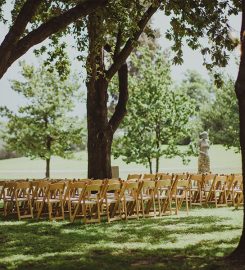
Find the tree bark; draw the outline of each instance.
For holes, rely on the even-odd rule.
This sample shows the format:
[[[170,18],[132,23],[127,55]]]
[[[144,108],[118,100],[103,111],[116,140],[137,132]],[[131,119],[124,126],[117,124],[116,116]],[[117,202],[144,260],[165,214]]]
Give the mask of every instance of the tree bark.
[[[50,157],[46,158],[46,168],[45,177],[48,178],[50,177],[50,161],[51,151],[52,139],[48,134],[46,137],[46,153]],[[45,115],[43,119],[44,119],[45,124],[45,128],[47,129],[49,124],[48,115]]]
[[[45,176],[46,178],[50,178],[50,158],[48,159],[46,159],[46,169]]]
[[[244,187],[245,183],[245,177],[244,179],[245,173],[245,0],[242,0],[242,21],[240,38],[241,44],[241,53],[239,69],[238,75],[235,86],[236,95],[237,95],[239,109],[240,131],[240,140],[241,150],[242,162],[243,184]],[[245,212],[244,210],[243,219],[243,228],[241,237],[239,243],[237,247],[229,257],[229,258],[239,260],[245,261]],[[243,188],[243,196],[245,199],[245,191]]]
[[[149,168],[150,170],[150,174],[152,174],[152,162],[150,158],[148,156],[147,160],[148,159]]]
[[[159,158],[157,156],[156,161],[156,173],[158,173],[159,169]]]
[[[112,131],[108,127],[107,104],[108,95],[107,93],[108,83],[104,75],[104,60],[103,49],[99,43],[101,35],[103,31],[103,20],[101,16],[96,13],[94,13],[89,16],[88,22],[89,44],[89,53],[87,63],[87,68],[88,72],[87,79],[87,117],[88,139],[87,145],[88,151],[88,178],[100,179],[107,178],[111,178],[111,146],[113,135]]]

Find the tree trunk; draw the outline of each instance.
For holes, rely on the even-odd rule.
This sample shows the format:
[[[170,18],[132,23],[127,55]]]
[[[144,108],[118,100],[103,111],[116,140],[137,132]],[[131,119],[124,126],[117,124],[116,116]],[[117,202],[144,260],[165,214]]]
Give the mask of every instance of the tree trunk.
[[[87,86],[87,116],[88,138],[87,146],[88,150],[88,178],[101,179],[107,178],[111,178],[111,147],[113,136],[112,132],[108,129],[107,110],[107,84],[106,80],[102,79],[91,79],[90,83]]]
[[[50,159],[46,159],[46,171],[45,176],[46,178],[50,178]]]
[[[242,0],[242,16],[241,37],[240,35],[241,43],[241,53],[239,69],[238,75],[235,86],[236,95],[237,95],[239,109],[240,131],[240,141],[241,149],[242,162],[243,184],[244,187],[245,183],[245,178],[244,180],[245,172],[245,35],[244,37],[245,31],[245,0]],[[243,228],[241,237],[239,243],[237,247],[229,257],[233,259],[245,261],[245,213],[244,211],[243,218]],[[245,192],[243,188],[243,196],[245,199]]]
[[[156,173],[158,173],[159,169],[159,158],[156,158]]]
[[[146,158],[148,159],[149,169],[150,169],[150,173],[151,175],[153,171],[152,170],[152,162],[150,158]]]
[[[46,169],[45,176],[46,178],[50,178],[50,163],[51,149],[52,139],[48,134],[46,137],[46,154],[50,155],[49,156],[49,158],[46,158]],[[48,114],[44,116],[45,128],[47,129],[49,124],[48,115]]]
[[[103,24],[102,17],[96,13],[94,13],[89,16],[88,24],[89,40],[89,53],[87,61],[87,68],[88,72],[87,83],[87,117],[88,139],[87,145],[88,151],[88,178],[100,179],[107,178],[111,178],[111,147],[113,134],[108,125],[107,105],[108,95],[107,91],[108,89],[108,83],[105,77],[104,66],[104,60],[103,49],[100,44],[100,38],[103,33]]]
[[[89,45],[87,63],[87,117],[88,139],[87,145],[88,151],[88,178],[98,179],[111,178],[111,150],[113,135],[119,126],[126,113],[126,105],[128,98],[128,71],[126,62],[122,64],[118,71],[119,83],[119,99],[115,111],[110,120],[108,118],[108,111],[107,107],[108,95],[108,84],[111,79],[107,77],[104,65],[104,49],[101,45],[101,42],[103,34],[103,18],[100,14],[95,12],[89,16],[88,23]],[[118,46],[120,49],[120,44]]]

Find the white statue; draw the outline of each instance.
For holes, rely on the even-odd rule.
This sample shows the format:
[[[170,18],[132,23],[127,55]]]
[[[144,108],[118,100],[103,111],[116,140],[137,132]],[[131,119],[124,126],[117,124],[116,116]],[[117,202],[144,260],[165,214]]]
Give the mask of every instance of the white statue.
[[[198,167],[198,173],[206,173],[210,172],[210,160],[209,156],[208,151],[210,147],[210,142],[208,138],[208,134],[205,130],[204,132],[200,133],[200,137],[198,145],[199,147]]]

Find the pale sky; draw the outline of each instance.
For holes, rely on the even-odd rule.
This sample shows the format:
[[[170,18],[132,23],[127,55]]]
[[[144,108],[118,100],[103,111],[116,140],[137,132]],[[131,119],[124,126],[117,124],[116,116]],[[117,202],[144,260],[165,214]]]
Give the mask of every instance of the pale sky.
[[[0,81],[0,106],[4,105],[15,111],[17,110],[18,106],[25,104],[25,100],[18,94],[11,90],[10,83],[9,81],[12,79],[20,79],[21,77],[19,73],[20,71],[17,60],[8,70],[4,77]],[[181,80],[185,76],[183,76],[187,69],[193,69],[197,71],[204,76],[207,77],[207,73],[206,69],[202,65],[202,58],[201,54],[197,51],[193,51],[186,45],[184,45],[184,61],[183,65],[179,66],[172,66],[172,72],[173,80]],[[153,20],[153,26],[159,29],[162,34],[165,32],[169,25],[169,19],[161,12],[159,12],[154,15]],[[235,56],[238,56],[238,52],[232,52],[231,55],[231,60],[228,67],[223,71],[231,75],[235,78],[237,73],[237,68],[238,68],[235,64]],[[230,17],[230,23],[233,29],[236,36],[239,36],[240,22],[240,16]],[[29,64],[37,64],[35,57],[31,50],[18,60],[25,60]],[[84,104],[77,104],[74,114],[84,116],[86,109]],[[159,41],[159,42],[164,49],[170,48],[171,43],[163,37],[165,36],[163,34]],[[7,28],[0,23],[0,43],[4,38],[4,37],[7,32]],[[73,71],[79,70],[81,64],[74,61],[72,67]],[[72,51],[69,52],[72,54]],[[82,90],[85,92],[85,89]]]

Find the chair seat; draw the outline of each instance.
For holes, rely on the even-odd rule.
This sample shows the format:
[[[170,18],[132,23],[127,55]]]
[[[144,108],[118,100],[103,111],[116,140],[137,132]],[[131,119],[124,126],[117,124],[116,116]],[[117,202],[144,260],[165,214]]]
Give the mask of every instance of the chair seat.
[[[151,195],[144,195],[140,198],[143,200],[149,200],[153,198]]]
[[[200,191],[200,188],[196,187],[192,187],[191,189],[190,187],[190,191]]]
[[[86,204],[91,205],[97,204],[97,199],[96,201],[91,198],[91,200],[84,200],[82,203]]]
[[[161,194],[159,196],[155,195],[155,198],[158,199],[158,198],[163,199],[167,199],[169,197],[167,195]]]
[[[174,193],[173,197],[176,198],[185,198],[185,196],[183,194],[179,195],[177,194],[176,196]]]
[[[128,195],[126,195],[124,199],[126,202],[133,201],[137,200],[136,199],[135,197]]]
[[[28,201],[28,198],[26,197],[20,197],[22,198],[17,198],[17,201]],[[14,199],[13,197],[13,201],[16,201],[15,197]]]
[[[71,197],[69,200],[73,202],[75,201],[79,201],[79,197]]]
[[[61,201],[60,199],[55,199],[57,198],[51,199],[53,198],[49,199],[49,202],[52,203],[56,203],[57,201],[57,203]],[[45,199],[45,202],[48,202],[48,199]]]

